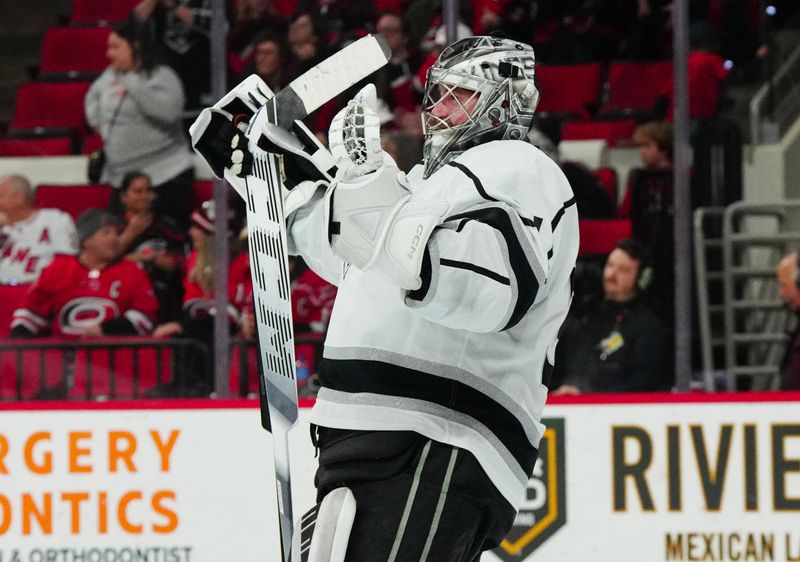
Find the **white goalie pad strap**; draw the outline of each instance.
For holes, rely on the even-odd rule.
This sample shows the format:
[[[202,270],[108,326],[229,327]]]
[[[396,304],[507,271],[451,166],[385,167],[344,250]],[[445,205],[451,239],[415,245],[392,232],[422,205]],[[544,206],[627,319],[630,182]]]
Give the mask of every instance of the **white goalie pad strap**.
[[[450,207],[449,202],[437,200],[412,200],[405,176],[387,157],[389,163],[377,171],[352,181],[335,182],[327,191],[325,197],[325,214],[331,247],[335,254],[363,271],[376,269],[402,289],[411,290],[418,289],[421,283],[420,272],[425,246],[435,227],[440,223]]]
[[[306,514],[300,522],[299,531],[294,534],[291,552],[291,562],[344,562],[354,519],[356,511],[356,501],[350,489],[343,487],[332,491],[325,496],[320,504]]]
[[[323,181],[314,182],[308,181],[304,181],[291,190],[283,190],[284,198],[284,211],[287,219],[296,211],[308,203],[313,198],[315,193],[321,189],[326,189],[328,184]]]

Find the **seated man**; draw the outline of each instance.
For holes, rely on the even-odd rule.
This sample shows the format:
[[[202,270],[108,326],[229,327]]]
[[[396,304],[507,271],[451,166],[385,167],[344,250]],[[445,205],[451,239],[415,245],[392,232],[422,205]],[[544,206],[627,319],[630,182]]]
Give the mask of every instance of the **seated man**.
[[[796,315],[800,314],[800,272],[797,267],[800,256],[796,250],[785,255],[778,264],[777,271],[777,277],[780,296],[792,313]],[[786,344],[786,348],[781,365],[781,390],[800,390],[800,324],[790,333]]]
[[[67,338],[127,335],[146,335],[151,332],[158,308],[157,301],[146,273],[140,265],[126,259],[119,260],[119,234],[114,216],[94,207],[85,211],[78,218],[76,227],[81,251],[77,256],[59,255],[45,268],[19,308],[14,313],[11,325],[11,337],[36,337],[50,334]]]
[[[0,177],[0,215],[5,217],[0,226],[0,284],[26,284],[35,282],[43,268],[50,263],[56,254],[74,254],[77,249],[75,227],[71,218],[67,213],[54,209],[37,209],[34,200],[34,191],[26,178],[16,175]]]
[[[557,350],[554,380],[562,383],[552,394],[572,394],[606,392],[639,392],[661,390],[667,345],[663,327],[657,316],[640,297],[649,281],[648,253],[646,247],[638,240],[626,239],[619,242],[609,256],[603,271],[604,299],[580,319],[570,317],[563,327]]]

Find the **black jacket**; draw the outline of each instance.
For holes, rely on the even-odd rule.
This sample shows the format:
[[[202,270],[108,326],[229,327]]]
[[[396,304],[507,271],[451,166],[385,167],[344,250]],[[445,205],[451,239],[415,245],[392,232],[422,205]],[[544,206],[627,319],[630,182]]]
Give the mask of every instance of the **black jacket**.
[[[668,349],[664,328],[656,315],[647,304],[637,298],[625,302],[601,301],[582,318],[568,318],[563,327],[557,350],[554,383],[574,385],[585,393],[622,392],[644,392],[661,390]]]

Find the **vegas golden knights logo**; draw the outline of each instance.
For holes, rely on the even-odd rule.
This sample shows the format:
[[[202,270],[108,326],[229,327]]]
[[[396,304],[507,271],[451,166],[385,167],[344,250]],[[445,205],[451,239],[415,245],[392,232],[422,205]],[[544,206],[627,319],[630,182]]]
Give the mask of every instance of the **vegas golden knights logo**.
[[[525,496],[511,530],[498,548],[492,551],[503,560],[519,562],[528,556],[565,524],[566,520],[565,451],[565,423],[563,418],[542,420],[547,428],[540,442],[538,455],[533,474],[528,483]]]

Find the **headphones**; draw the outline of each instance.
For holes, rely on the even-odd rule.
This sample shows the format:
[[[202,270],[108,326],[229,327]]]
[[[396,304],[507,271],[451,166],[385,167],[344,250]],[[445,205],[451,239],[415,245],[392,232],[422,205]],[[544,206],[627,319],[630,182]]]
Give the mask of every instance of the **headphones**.
[[[653,281],[653,267],[640,262],[639,267],[642,269],[638,272],[636,285],[640,292],[644,292],[649,288]],[[795,277],[795,282],[800,283],[800,275]]]

